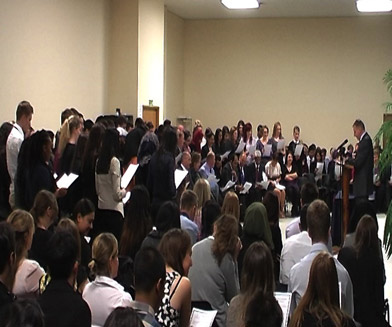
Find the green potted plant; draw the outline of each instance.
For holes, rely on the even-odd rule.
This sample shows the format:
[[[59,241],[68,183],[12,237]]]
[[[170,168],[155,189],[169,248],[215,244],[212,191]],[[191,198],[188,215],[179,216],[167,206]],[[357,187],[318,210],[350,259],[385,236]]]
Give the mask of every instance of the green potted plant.
[[[380,156],[379,163],[380,167],[380,171],[384,171],[386,169],[391,169],[392,159],[392,120],[383,123],[375,137],[375,142],[379,144],[383,140],[385,141],[383,150]],[[392,255],[392,201],[390,201],[387,211],[386,216],[385,226],[384,233],[384,245],[388,258]],[[388,93],[392,96],[392,69],[389,69],[384,76],[383,81],[387,88]],[[386,102],[384,105],[387,112],[392,112],[392,102]]]

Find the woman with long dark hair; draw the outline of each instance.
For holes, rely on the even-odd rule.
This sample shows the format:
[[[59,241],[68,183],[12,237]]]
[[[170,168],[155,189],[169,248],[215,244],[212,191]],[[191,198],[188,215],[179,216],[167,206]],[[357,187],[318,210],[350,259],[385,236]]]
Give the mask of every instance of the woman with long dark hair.
[[[119,144],[119,132],[115,129],[107,129],[104,134],[102,143],[102,147],[97,160],[95,175],[95,182],[98,198],[98,209],[96,213],[95,225],[93,231],[94,237],[102,232],[108,232],[113,233],[118,241],[120,238],[123,224],[124,212],[124,205],[122,201],[126,194],[126,190],[121,188],[121,173],[120,162],[118,158]]]
[[[189,235],[185,230],[179,229],[171,229],[163,236],[158,249],[164,258],[166,265],[166,277],[164,291],[164,295],[160,306],[156,315],[158,322],[165,327],[188,327],[191,313],[191,287],[190,280],[187,278],[189,270],[192,264],[191,253],[192,253],[191,240]]]
[[[132,190],[131,198],[130,198],[128,206],[126,210],[127,212],[125,218],[123,229],[119,246],[119,251],[120,255],[128,256],[134,259],[136,254],[139,250],[144,239],[151,230],[152,228],[152,223],[150,211],[150,199],[148,191],[143,185],[136,185]]]
[[[174,178],[175,164],[175,153],[177,146],[177,133],[176,129],[170,126],[164,127],[164,129],[160,147],[152,156],[150,162],[147,184],[152,198],[152,212],[153,220],[161,204],[166,201],[174,199],[176,195],[176,190]]]
[[[314,258],[310,271],[308,286],[305,293],[293,314],[289,327],[326,327],[330,326],[343,327],[355,327],[354,322],[340,309],[339,302],[339,292],[337,271],[333,257],[328,252],[322,252]]]
[[[273,296],[275,288],[273,261],[269,247],[263,242],[255,242],[247,250],[244,258],[241,277],[241,290],[240,294],[233,298],[230,303],[227,315],[226,327],[233,327],[242,326],[244,322],[245,311],[250,301],[260,290],[264,296],[271,295]]]
[[[364,327],[370,327],[387,326],[383,313],[384,305],[384,290],[385,274],[384,265],[380,253],[380,243],[377,234],[377,227],[374,218],[368,215],[364,215],[360,220],[356,229],[354,245],[347,247],[343,247],[339,253],[338,259],[344,266],[347,270],[353,283],[354,309],[354,318]]]
[[[102,141],[103,136],[105,129],[102,124],[95,124],[91,129],[89,135],[81,165],[81,174],[80,176],[82,185],[83,197],[85,197],[92,201],[96,209],[98,205],[98,199],[95,184],[95,167],[99,152],[101,147]]]

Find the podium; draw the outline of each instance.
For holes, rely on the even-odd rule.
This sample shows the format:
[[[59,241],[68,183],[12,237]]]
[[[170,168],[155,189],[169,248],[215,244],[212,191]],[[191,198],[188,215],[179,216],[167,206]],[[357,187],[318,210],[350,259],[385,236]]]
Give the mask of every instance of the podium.
[[[342,180],[342,222],[341,245],[344,242],[348,227],[350,219],[349,200],[349,194],[350,182],[352,175],[353,166],[348,164],[343,165]]]

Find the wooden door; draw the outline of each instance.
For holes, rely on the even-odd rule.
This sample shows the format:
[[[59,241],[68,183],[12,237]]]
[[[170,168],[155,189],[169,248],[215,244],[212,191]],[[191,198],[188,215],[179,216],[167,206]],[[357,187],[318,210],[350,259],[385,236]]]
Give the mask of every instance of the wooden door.
[[[154,126],[154,128],[157,128],[159,124],[159,107],[157,106],[149,106],[143,105],[143,119],[146,123],[150,121]]]

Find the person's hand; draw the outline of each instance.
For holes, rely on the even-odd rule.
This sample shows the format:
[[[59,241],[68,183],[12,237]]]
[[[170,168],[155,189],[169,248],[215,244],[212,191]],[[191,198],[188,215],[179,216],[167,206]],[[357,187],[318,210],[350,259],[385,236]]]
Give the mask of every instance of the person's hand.
[[[55,192],[55,194],[56,198],[60,198],[64,197],[67,193],[67,189],[63,188],[59,188],[61,189],[57,189]]]
[[[237,243],[235,251],[235,259],[234,257],[235,261],[237,261],[237,259],[241,249],[242,249],[242,243],[239,237],[238,238]]]

